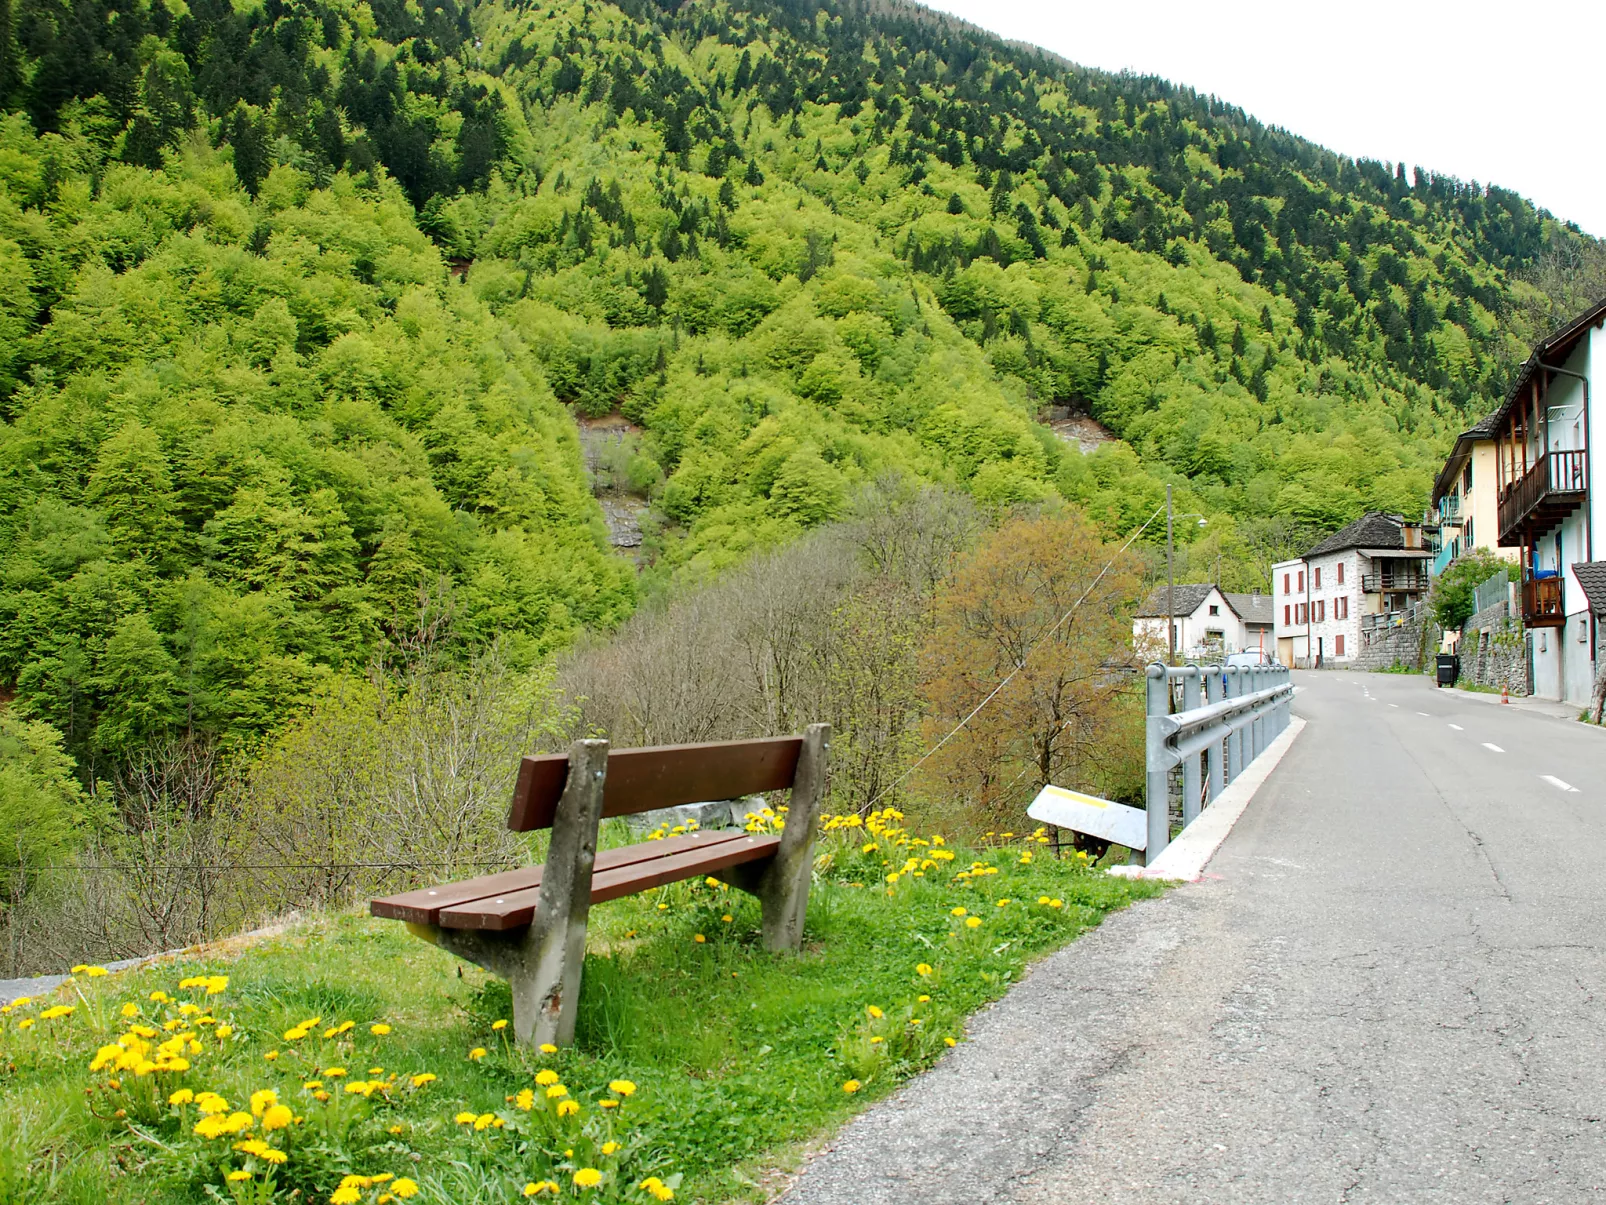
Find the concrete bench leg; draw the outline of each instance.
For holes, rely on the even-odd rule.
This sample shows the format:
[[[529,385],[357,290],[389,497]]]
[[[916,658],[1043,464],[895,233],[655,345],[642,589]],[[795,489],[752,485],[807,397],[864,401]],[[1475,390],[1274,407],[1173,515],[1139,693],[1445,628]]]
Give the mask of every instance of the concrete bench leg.
[[[515,1035],[522,1044],[572,1044],[582,974],[593,871],[602,808],[609,744],[606,740],[581,740],[571,744],[567,779],[556,812],[535,915],[508,974],[512,991]]]
[[[754,892],[761,901],[763,944],[771,952],[801,949],[805,916],[812,871],[814,841],[825,787],[830,728],[828,724],[811,724],[805,731],[785,825],[777,853],[756,883]]]

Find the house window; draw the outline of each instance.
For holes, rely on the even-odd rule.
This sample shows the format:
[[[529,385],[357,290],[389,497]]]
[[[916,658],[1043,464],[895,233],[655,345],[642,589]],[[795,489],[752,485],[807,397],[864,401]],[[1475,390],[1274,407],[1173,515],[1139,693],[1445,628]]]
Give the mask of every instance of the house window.
[[[1321,569],[1319,566],[1314,569],[1314,589],[1319,590],[1321,589]]]
[[[1337,564],[1336,571],[1336,583],[1341,586],[1345,583],[1345,563],[1341,561]]]
[[[1291,593],[1290,584],[1290,575],[1287,573],[1284,574],[1284,592],[1286,596]]]
[[[1325,622],[1325,600],[1319,600],[1315,603],[1317,611],[1317,622]]]
[[[1285,603],[1284,612],[1284,623],[1285,627],[1292,626],[1291,615],[1291,606]]]
[[[1211,604],[1207,613],[1211,616],[1219,616],[1219,605]]]
[[[1345,656],[1345,638],[1343,634],[1337,634],[1335,637],[1335,657],[1342,658]]]
[[[1305,574],[1303,570],[1298,572],[1298,588],[1301,593],[1305,590]]]
[[[1464,469],[1463,476],[1463,493],[1469,493],[1472,488],[1473,468],[1472,464],[1469,460]]]
[[[1335,619],[1347,619],[1348,615],[1348,596],[1346,595],[1335,599]]]

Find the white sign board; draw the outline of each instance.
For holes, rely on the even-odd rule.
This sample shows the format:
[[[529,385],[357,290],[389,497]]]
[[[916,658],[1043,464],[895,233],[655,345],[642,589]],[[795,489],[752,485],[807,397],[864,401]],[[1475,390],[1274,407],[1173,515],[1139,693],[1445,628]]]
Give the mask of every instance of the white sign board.
[[[1097,837],[1136,850],[1144,850],[1147,842],[1147,811],[1048,784],[1044,787],[1026,811],[1033,820]]]

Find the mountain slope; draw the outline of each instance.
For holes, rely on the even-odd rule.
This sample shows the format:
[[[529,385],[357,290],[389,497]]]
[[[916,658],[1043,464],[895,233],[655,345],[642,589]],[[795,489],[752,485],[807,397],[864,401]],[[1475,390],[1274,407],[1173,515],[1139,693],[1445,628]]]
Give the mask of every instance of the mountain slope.
[[[0,414],[0,681],[64,731],[79,757],[115,760],[178,730],[249,740],[328,671],[413,628],[421,588],[469,642],[501,633],[531,659],[634,605],[634,570],[609,552],[568,414],[621,411],[641,428],[615,450],[608,479],[645,497],[650,582],[695,578],[841,512],[856,484],[889,470],[962,485],[992,504],[1066,496],[1115,531],[1140,523],[1173,480],[1235,574],[1291,523],[1333,528],[1368,506],[1417,509],[1443,446],[1495,392],[1548,302],[1523,276],[1599,247],[1511,194],[1345,160],[1169,83],[1074,70],[914,9],[780,4],[375,4],[10,0],[0,28]],[[1125,440],[1084,458],[1033,419],[1055,403],[1092,413]]]

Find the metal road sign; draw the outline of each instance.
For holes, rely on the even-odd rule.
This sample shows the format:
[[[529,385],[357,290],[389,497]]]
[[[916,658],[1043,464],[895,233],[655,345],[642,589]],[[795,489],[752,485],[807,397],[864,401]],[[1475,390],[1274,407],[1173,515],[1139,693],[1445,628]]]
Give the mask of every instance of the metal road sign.
[[[1028,816],[1034,820],[1101,838],[1131,849],[1143,850],[1147,843],[1147,820],[1146,811],[1048,784],[1043,788],[1027,810]]]

